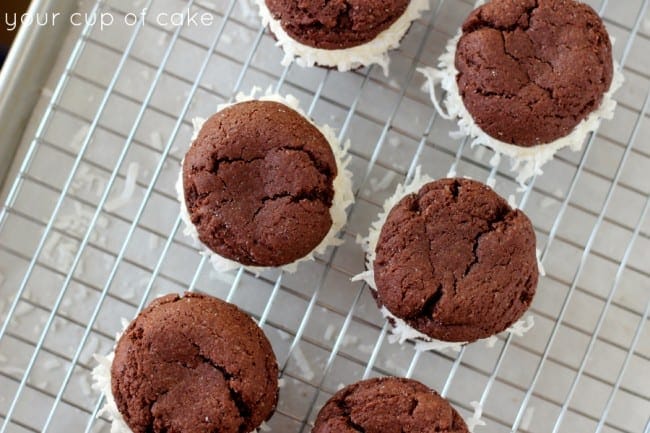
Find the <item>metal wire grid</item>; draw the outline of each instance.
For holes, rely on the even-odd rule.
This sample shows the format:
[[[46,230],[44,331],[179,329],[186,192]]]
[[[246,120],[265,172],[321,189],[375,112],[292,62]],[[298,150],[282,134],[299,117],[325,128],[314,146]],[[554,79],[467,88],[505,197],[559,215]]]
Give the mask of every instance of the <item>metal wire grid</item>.
[[[202,290],[238,303],[257,318],[273,342],[285,381],[280,408],[270,424],[274,430],[307,431],[318,407],[340,384],[379,374],[399,374],[417,378],[437,388],[468,416],[470,398],[480,401],[490,431],[639,431],[650,409],[647,384],[650,351],[638,346],[647,340],[649,273],[647,263],[637,260],[640,240],[647,243],[648,190],[622,181],[632,154],[635,160],[649,157],[639,144],[648,107],[648,70],[625,69],[640,76],[646,96],[640,109],[629,106],[635,117],[628,140],[613,143],[622,153],[615,168],[605,176],[590,166],[590,157],[601,137],[591,136],[582,155],[563,154],[558,159],[570,168],[567,193],[551,194],[534,179],[518,196],[521,207],[530,207],[532,195],[555,200],[548,230],[537,224],[544,263],[573,249],[578,260],[568,276],[550,274],[546,281],[565,289],[552,313],[535,303],[534,314],[550,324],[535,348],[510,336],[499,340],[494,350],[470,345],[454,355],[407,351],[386,342],[388,328],[378,317],[364,287],[346,281],[360,269],[362,260],[353,236],[364,232],[390,188],[371,188],[375,175],[391,171],[410,180],[419,164],[429,173],[442,176],[451,164],[459,173],[496,180],[501,193],[516,192],[509,171],[488,165],[480,155],[471,155],[466,143],[446,143],[445,126],[430,109],[423,129],[404,128],[404,106],[415,100],[426,105],[426,96],[418,93],[415,67],[434,62],[436,55],[422,61],[436,35],[438,49],[470,8],[467,3],[436,1],[431,14],[414,26],[395,59],[400,82],[392,84],[370,68],[344,76],[330,71],[299,71],[290,67],[276,71],[258,58],[271,38],[237,14],[238,1],[215,5],[219,22],[206,39],[177,30],[162,29],[167,36],[161,57],[152,61],[134,50],[146,27],[142,22],[128,31],[124,47],[110,46],[88,24],[79,36],[29,146],[0,215],[0,253],[20,259],[10,294],[12,301],[0,332],[0,353],[8,354],[21,345],[26,355],[13,371],[8,362],[0,363],[3,396],[10,397],[0,404],[3,431],[105,430],[106,419],[95,420],[103,399],[89,402],[88,392],[75,393],[77,375],[84,381],[92,367],[89,353],[108,350],[120,316],[131,317],[155,294],[169,290]],[[251,84],[273,82],[276,91],[298,93],[318,120],[321,105],[336,105],[344,114],[339,136],[343,139],[354,135],[361,122],[374,123],[378,138],[374,147],[367,149],[355,137],[352,152],[358,202],[352,211],[345,245],[293,275],[266,273],[257,278],[241,270],[231,278],[211,275],[204,259],[185,254],[188,241],[178,234],[181,223],[177,216],[168,220],[164,230],[151,227],[149,215],[159,196],[175,201],[164,181],[167,160],[173,161],[173,174],[181,151],[173,148],[187,141],[188,120],[193,110],[205,116],[205,108],[192,106],[204,92],[212,104],[228,99]],[[136,146],[156,155],[149,179],[137,179],[143,195],[128,212],[107,212],[105,204],[125,180],[125,164]],[[83,56],[99,48],[118,57],[107,82],[95,82],[82,71]],[[169,64],[179,43],[194,43],[204,54],[191,79],[170,71]],[[78,82],[95,86],[102,94],[96,110],[79,114],[65,105],[66,93]],[[179,110],[166,113],[154,107],[162,81],[170,76],[189,87]],[[71,120],[67,131],[84,122],[79,149],[63,149],[47,136],[58,114]],[[119,90],[119,83],[133,60],[155,72],[140,98]],[[212,88],[202,82],[216,54],[222,62],[237,65],[231,92]],[[582,287],[582,280],[594,256],[616,269],[603,294]],[[624,354],[611,379],[600,379],[589,358],[603,344]],[[624,66],[641,36],[637,35],[649,5],[647,0],[640,4],[632,28],[607,20],[616,32],[627,33],[620,59]],[[116,94],[138,107],[126,132],[106,124],[102,115],[115,109],[111,103]],[[575,200],[587,175],[598,177],[608,185],[596,212]],[[576,296],[598,301],[595,322],[587,328],[566,322]],[[151,110],[164,115],[173,126],[160,148],[141,136]],[[108,177],[98,197],[88,197],[75,189],[76,176],[88,165]],[[70,198],[91,210],[81,229],[72,233],[56,225]],[[76,245],[64,270],[44,255],[53,234],[72,238]],[[620,188],[639,194],[644,204],[623,221],[609,212]],[[231,54],[235,47],[222,44],[228,26],[233,23],[254,33],[242,60]],[[603,227],[615,226],[625,232],[623,254],[594,251]],[[625,339],[619,340],[603,333],[613,307],[633,317]],[[92,148],[104,132],[114,135],[119,143],[113,164],[98,163]],[[109,269],[95,282],[79,269],[92,251],[110,256]],[[567,346],[567,341],[556,342],[565,327],[589,340],[569,362],[554,348]],[[142,231],[164,240],[146,265],[133,258],[133,242],[141,248]],[[540,389],[558,367],[570,371],[568,385],[559,399]],[[561,227],[576,210],[587,216],[586,237],[576,243]],[[72,161],[59,177],[39,166],[39,153],[49,157],[54,149]],[[605,401],[590,410],[580,387],[586,378],[606,388]],[[412,159],[403,167],[395,167],[394,134],[413,143]],[[63,373],[54,385],[39,383],[38,372],[50,376],[46,356],[63,360]],[[386,110],[380,117],[372,114],[364,92],[375,94],[376,88],[392,91],[382,102]],[[71,300],[90,307],[80,320],[65,302],[83,287],[92,293],[87,304],[75,297]],[[18,319],[25,304],[45,318],[31,331],[25,331]],[[347,77],[355,78],[349,100],[342,103],[325,94],[330,86],[350,86]],[[616,294],[630,271],[635,275],[636,296],[627,301]],[[110,234],[117,242],[106,247],[96,234],[105,216],[112,218]],[[38,237],[32,248],[23,248],[13,234],[30,226]],[[145,280],[134,297],[115,286],[121,279],[131,283],[138,272]],[[128,9],[116,2],[97,2],[91,11],[109,10],[119,14]],[[34,300],[35,282],[57,284],[44,299]],[[34,192],[56,197],[39,218],[40,205],[33,202]],[[169,269],[176,258],[195,269],[176,276]],[[71,347],[61,348],[49,337],[75,336]],[[629,365],[636,366],[638,389],[625,380]],[[531,373],[518,381],[510,373],[524,368],[523,361]],[[625,392],[631,404],[622,409],[617,399]],[[538,411],[534,424],[529,420],[532,401]],[[624,414],[630,421],[610,418],[612,411]],[[187,7],[209,10],[189,0]],[[539,205],[532,213],[549,214]],[[518,391],[512,402],[508,388]],[[549,288],[542,284],[538,298]],[[290,324],[281,318],[291,312]],[[276,63],[279,52],[270,50]],[[367,344],[354,348],[357,339]],[[458,19],[447,25],[449,15]],[[144,7],[157,6],[149,0]]]

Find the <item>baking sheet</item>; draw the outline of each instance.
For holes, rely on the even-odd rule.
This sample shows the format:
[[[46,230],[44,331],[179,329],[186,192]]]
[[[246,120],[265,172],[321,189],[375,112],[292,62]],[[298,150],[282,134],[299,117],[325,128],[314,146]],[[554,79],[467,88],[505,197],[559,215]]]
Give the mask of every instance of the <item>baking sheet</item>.
[[[23,279],[25,288],[0,345],[0,419],[14,406],[10,431],[108,431],[106,419],[92,420],[100,397],[90,387],[91,354],[109,352],[121,318],[133,318],[146,293],[149,300],[159,294],[191,288],[232,300],[262,322],[284,371],[280,405],[269,425],[272,431],[305,432],[323,402],[343,384],[377,375],[409,375],[444,393],[467,419],[473,411],[472,402],[483,400],[485,427],[477,427],[477,432],[508,432],[516,421],[525,432],[551,432],[568,395],[572,394],[558,432],[594,432],[630,351],[629,362],[614,395],[602,432],[640,432],[645,428],[650,412],[650,340],[646,311],[650,296],[650,220],[642,215],[650,193],[649,112],[640,113],[650,86],[650,14],[639,17],[639,33],[631,35],[643,2],[632,0],[606,5],[604,16],[610,33],[616,38],[615,57],[621,58],[629,46],[625,67],[626,83],[618,95],[620,102],[614,121],[604,123],[587,154],[562,151],[527,192],[518,190],[506,159],[493,171],[490,151],[462,146],[448,135],[455,125],[436,117],[414,66],[432,66],[472,6],[468,1],[432,2],[432,11],[415,24],[392,59],[390,76],[375,68],[348,73],[280,66],[281,52],[242,1],[197,3],[191,9],[216,15],[214,26],[182,29],[173,45],[175,27],[161,28],[150,20],[138,33],[113,88],[106,93],[136,28],[120,25],[92,29],[39,138],[0,225],[0,317],[3,321]],[[503,335],[492,349],[482,344],[469,345],[462,353],[415,353],[411,345],[389,344],[381,317],[367,289],[349,278],[363,269],[363,254],[354,239],[365,234],[384,200],[416,165],[433,177],[444,177],[457,159],[457,173],[485,181],[494,174],[498,193],[522,201],[535,226],[547,276],[541,280],[533,307],[535,327],[523,337],[513,337],[505,351]],[[191,137],[191,118],[208,115],[237,91],[249,92],[254,86],[279,88],[279,92],[296,96],[317,122],[331,125],[352,141],[352,168],[360,193],[345,232],[345,245],[290,274],[267,272],[258,277],[248,273],[215,274],[178,227],[178,208],[173,187],[182,157]],[[124,206],[99,212],[74,272],[70,269],[107,185],[107,202],[119,203],[130,173],[137,173],[134,191]],[[102,8],[118,16],[141,9],[145,2],[110,0]],[[148,15],[181,10],[185,4],[172,0],[154,0]],[[56,205],[88,132],[92,133],[65,198]],[[53,90],[77,36],[72,34],[47,87]],[[133,125],[169,47],[167,62],[137,127]],[[30,123],[35,132],[51,95],[46,88]],[[603,310],[603,321],[581,375],[571,389]],[[568,293],[570,297],[552,343],[546,348]],[[190,95],[204,59],[209,54],[208,66],[194,93]],[[30,362],[34,365],[20,394],[15,394]],[[224,21],[223,33],[213,53],[207,51]],[[522,406],[537,371],[538,376],[526,407]],[[22,148],[28,148],[35,135],[27,133]],[[114,183],[108,183],[119,160]],[[60,308],[48,320],[58,299]],[[45,232],[43,248],[34,256]]]

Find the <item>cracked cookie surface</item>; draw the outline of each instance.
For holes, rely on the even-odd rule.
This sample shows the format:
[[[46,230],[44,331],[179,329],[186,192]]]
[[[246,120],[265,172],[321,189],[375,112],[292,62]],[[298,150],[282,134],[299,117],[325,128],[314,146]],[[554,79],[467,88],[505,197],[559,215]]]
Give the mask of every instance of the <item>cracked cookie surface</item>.
[[[168,295],[152,302],[127,328],[117,344],[111,371],[112,392],[118,408],[128,426],[136,433],[247,433],[255,429],[274,412],[278,396],[277,363],[269,342],[253,320],[233,305],[206,295],[186,293],[184,297]]]
[[[187,210],[203,244],[221,256],[248,266],[283,266],[306,256],[320,244],[332,226],[330,211],[334,195],[333,182],[337,175],[336,161],[329,143],[320,131],[299,113],[281,103],[269,101],[250,101],[236,104],[219,112],[206,121],[186,156],[183,165],[183,185]]]
[[[372,41],[383,31],[390,27],[405,11],[409,4],[409,0],[310,0],[306,1],[290,0],[266,0],[266,5],[275,19],[279,20],[284,30],[294,39],[306,45],[317,48],[333,50],[354,47]]]
[[[421,383],[414,380],[390,377],[392,378],[377,378],[359,382],[342,389],[333,396],[320,411],[311,433],[468,433],[467,426],[456,410],[442,397]]]
[[[458,43],[455,62],[458,71],[457,82],[464,104],[478,126],[490,136],[505,143],[528,147],[552,142],[569,134],[585,118],[600,105],[602,98],[612,84],[613,66],[611,42],[602,20],[588,5],[571,0],[494,0],[473,11],[462,26],[463,33]]]
[[[415,329],[435,339],[453,342],[469,342],[488,337],[505,330],[520,318],[530,305],[534,296],[538,279],[538,269],[535,234],[531,222],[523,212],[511,208],[506,201],[482,183],[466,179],[444,179],[425,184],[418,193],[406,196],[391,210],[382,228],[376,250],[374,269],[377,302]]]

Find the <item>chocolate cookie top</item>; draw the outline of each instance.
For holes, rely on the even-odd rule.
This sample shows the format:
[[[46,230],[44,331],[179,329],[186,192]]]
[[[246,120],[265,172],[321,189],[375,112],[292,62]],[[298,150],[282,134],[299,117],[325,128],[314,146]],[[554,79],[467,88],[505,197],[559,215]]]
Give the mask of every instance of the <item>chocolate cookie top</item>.
[[[413,380],[398,378],[377,378],[356,383],[341,390],[332,397],[319,413],[311,433],[468,433],[467,427],[463,419],[445,399],[419,382]]]
[[[409,0],[310,0],[306,1],[290,0],[265,0],[268,8],[276,20],[280,21],[283,29],[294,39],[305,45],[317,48],[330,50],[354,47],[371,41],[395,22],[405,11],[409,4]]]
[[[463,33],[457,47],[455,63],[458,70],[457,83],[466,108],[480,128],[495,139],[508,143],[526,147],[549,143],[567,135],[586,117],[599,107],[603,96],[611,85],[613,73],[612,49],[610,39],[601,19],[588,5],[571,0],[494,0],[473,11],[462,26]]]
[[[333,181],[337,174],[336,161],[329,143],[320,131],[299,113],[283,104],[269,101],[251,101],[236,104],[219,112],[206,121],[183,161],[183,184],[187,209],[201,241],[213,251],[222,256],[248,266],[282,266],[296,261],[313,251],[325,237],[332,226],[330,211],[334,195]]]
[[[454,342],[474,341],[503,331],[519,319],[528,308],[534,296],[538,279],[538,269],[535,234],[531,222],[523,212],[511,209],[507,202],[486,186],[478,182],[465,179],[444,179],[426,184],[418,193],[406,196],[391,210],[382,229],[376,249],[374,272],[378,303],[415,329],[435,339]]]
[[[170,295],[155,300],[130,324],[117,344],[111,371],[112,390],[117,406],[125,421],[134,433],[212,433],[246,433],[255,429],[274,412],[278,397],[277,364],[271,346],[261,330],[249,317],[235,306],[209,296],[187,293],[182,297]]]

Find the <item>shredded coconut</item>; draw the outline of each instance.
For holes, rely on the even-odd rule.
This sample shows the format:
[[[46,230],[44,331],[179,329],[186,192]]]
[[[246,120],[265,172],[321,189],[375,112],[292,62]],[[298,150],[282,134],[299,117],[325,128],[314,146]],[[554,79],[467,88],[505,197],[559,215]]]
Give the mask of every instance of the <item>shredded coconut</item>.
[[[483,408],[479,402],[474,401],[469,404],[473,407],[474,411],[472,416],[466,422],[468,429],[471,433],[475,432],[476,427],[481,426],[486,426],[486,423],[481,419],[483,411]]]
[[[510,207],[514,209],[518,209],[518,204],[516,200],[516,198],[514,194],[510,194],[508,197],[508,203]]]
[[[69,147],[74,151],[79,152],[82,146],[86,136],[90,130],[89,125],[83,125],[73,136],[69,143]]]
[[[332,338],[336,329],[334,325],[330,324],[329,324],[326,329],[324,335],[324,339],[327,341],[331,341]]]
[[[258,14],[256,13],[255,6],[253,0],[240,0],[236,3],[238,3],[242,12],[243,18],[247,21],[252,23],[257,21]]]
[[[384,191],[388,189],[392,183],[395,178],[397,177],[396,173],[392,171],[389,171],[380,179],[371,178],[369,182],[371,191],[375,193]]]
[[[22,317],[27,315],[31,312],[34,311],[34,307],[30,304],[25,302],[19,302],[15,310],[14,316],[17,317]]]
[[[92,386],[90,382],[89,383],[89,378],[86,374],[78,375],[79,385],[83,395],[87,397],[91,396],[92,394]]]
[[[97,172],[86,165],[79,166],[79,168],[75,177],[70,185],[70,191],[73,195],[79,191],[84,190],[98,197],[100,196],[104,188],[104,179]]]
[[[542,262],[542,256],[541,258],[542,253],[540,249],[536,249],[536,254],[538,265],[538,269],[539,273],[542,277],[545,276],[546,276],[546,272]]]
[[[48,358],[43,364],[44,369],[48,371],[51,371],[62,366],[61,362],[58,359],[54,358]]]
[[[160,33],[157,39],[157,45],[160,47],[166,46],[167,44],[167,33],[165,32],[160,32]]]
[[[135,190],[137,177],[138,177],[140,165],[136,162],[131,162],[128,167],[123,190],[118,196],[106,202],[104,208],[108,212],[113,212],[127,205],[133,197]]]
[[[154,250],[158,248],[160,245],[160,239],[157,235],[153,234],[152,233],[149,237],[148,242],[148,246],[150,250]]]
[[[112,362],[114,358],[114,352],[107,356],[93,355],[98,364],[92,371],[93,384],[92,388],[104,394],[106,402],[103,408],[98,412],[98,416],[106,415],[111,422],[111,433],[132,433],[132,430],[127,425],[117,407],[112,393],[111,382],[111,373],[110,373]]]
[[[299,345],[297,345],[292,353],[292,356],[296,362],[296,364],[300,370],[305,380],[309,381],[314,380],[315,374],[310,365],[304,353]]]
[[[542,209],[546,209],[550,208],[557,203],[557,200],[553,197],[545,196],[541,198],[540,202],[540,206]]]
[[[165,147],[164,146],[162,135],[159,131],[152,131],[150,134],[150,138],[151,144],[155,149],[161,150]]]
[[[6,365],[3,370],[7,374],[17,377],[21,377],[23,376],[25,371],[24,369],[14,365]]]
[[[361,45],[349,48],[331,50],[315,48],[302,44],[289,36],[279,21],[274,18],[267,6],[265,0],[254,0],[257,4],[263,25],[268,26],[277,39],[277,45],[283,48],[285,54],[281,64],[286,67],[294,61],[301,67],[311,67],[315,65],[336,68],[342,72],[377,63],[382,68],[387,76],[390,60],[387,52],[398,47],[402,39],[409,29],[413,21],[418,19],[424,11],[428,10],[430,6],[428,0],[412,0],[403,14],[388,28],[371,41]]]
[[[486,347],[490,349],[495,347],[498,341],[498,336],[497,338],[496,334],[485,339],[485,343]]]
[[[375,347],[371,344],[360,344],[358,347],[359,352],[366,354],[370,354],[373,352],[374,348]]]
[[[534,327],[534,316],[529,315],[524,319],[519,321],[512,325],[507,331],[508,332],[515,335],[515,336],[522,337],[529,331]]]
[[[357,344],[359,342],[359,338],[357,336],[351,335],[345,335],[341,341],[341,346],[344,347],[348,347],[348,346]]]
[[[535,411],[535,407],[531,406],[529,406],[524,413],[521,424],[520,423],[521,430],[529,430],[530,426],[531,426]]]
[[[488,147],[498,153],[510,157],[512,161],[512,170],[517,173],[517,181],[522,185],[533,176],[542,174],[542,166],[552,159],[557,151],[568,146],[574,151],[580,151],[588,135],[598,129],[602,119],[613,119],[617,103],[613,98],[614,93],[622,86],[624,79],[620,66],[615,64],[613,79],[609,90],[604,94],[600,106],[586,117],[569,135],[550,143],[531,147],[525,147],[517,146],[497,140],[485,133],[474,121],[464,104],[460,94],[456,80],[458,72],[455,66],[456,47],[463,32],[459,31],[457,35],[448,42],[446,51],[439,59],[438,69],[429,67],[417,69],[428,79],[425,86],[438,113],[445,119],[458,119],[459,132],[456,136],[469,136],[473,138],[472,147],[483,145]],[[446,113],[437,98],[435,88],[439,83],[446,94],[444,102]]]
[[[318,246],[308,255],[294,262],[284,266],[280,269],[290,273],[295,273],[299,263],[306,261],[313,260],[316,254],[322,254],[331,246],[338,246],[345,242],[337,236],[347,221],[346,209],[354,202],[354,194],[352,188],[352,174],[348,168],[350,161],[348,150],[350,146],[349,140],[342,147],[333,129],[327,125],[320,126],[315,123],[300,109],[298,100],[291,95],[283,96],[273,94],[270,88],[262,98],[255,98],[260,89],[255,87],[250,95],[240,93],[233,104],[222,104],[217,107],[217,112],[235,104],[252,100],[271,101],[281,103],[296,111],[306,119],[320,131],[329,143],[335,158],[338,173],[333,182],[334,190],[334,197],[330,211],[332,225],[328,233]],[[190,237],[200,244],[198,233],[190,218],[185,202],[182,174],[181,167],[176,185],[176,190],[180,206],[180,213],[185,226],[184,234]],[[242,265],[219,255],[203,246],[202,254],[208,257],[214,268],[220,272],[226,272],[240,268]],[[194,130],[192,141],[196,139],[205,119],[193,119]],[[264,267],[246,266],[245,269],[257,274],[269,269]]]

